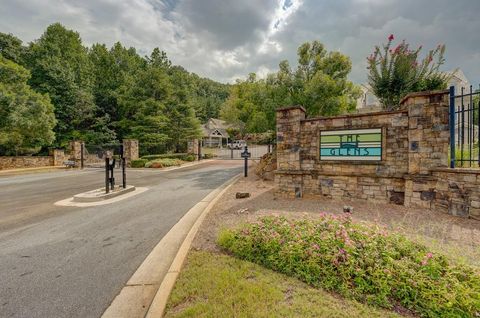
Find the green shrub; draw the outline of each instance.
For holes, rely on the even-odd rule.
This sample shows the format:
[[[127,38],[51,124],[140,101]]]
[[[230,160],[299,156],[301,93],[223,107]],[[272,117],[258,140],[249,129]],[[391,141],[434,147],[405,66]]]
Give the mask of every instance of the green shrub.
[[[152,160],[169,158],[170,159],[179,159],[185,161],[191,161],[195,160],[194,155],[186,153],[166,153],[168,154],[163,154],[147,155],[142,157],[142,159]],[[193,155],[193,160],[187,160],[191,158],[192,158]]]
[[[149,161],[145,159],[138,159],[136,160],[132,160],[130,163],[132,168],[141,168],[145,167],[145,164]]]
[[[204,159],[211,159],[215,157],[216,155],[213,153],[204,153],[203,156]]]
[[[197,157],[193,154],[189,154],[182,159],[182,160],[186,161],[191,162],[195,161]]]
[[[478,317],[480,313],[480,275],[478,270],[467,266],[450,264],[444,256],[432,253],[423,245],[407,240],[404,236],[388,233],[384,230],[354,223],[347,215],[339,217],[323,215],[318,220],[312,221],[308,220],[294,221],[281,217],[265,217],[254,223],[248,223],[236,230],[225,230],[220,233],[218,244],[238,257],[257,263],[269,268],[297,278],[314,286],[337,292],[347,297],[386,308],[391,308],[399,304],[425,317]]]
[[[163,159],[159,159],[147,162],[145,165],[146,168],[161,168],[175,166],[180,166],[183,162],[184,161],[177,159],[165,158]]]

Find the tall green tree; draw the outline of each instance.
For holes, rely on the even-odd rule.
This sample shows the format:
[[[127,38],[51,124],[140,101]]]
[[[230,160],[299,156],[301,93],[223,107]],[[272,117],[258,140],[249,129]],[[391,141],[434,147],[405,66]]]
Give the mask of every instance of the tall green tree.
[[[57,137],[57,144],[63,145],[73,138],[82,138],[89,129],[95,122],[95,106],[92,91],[94,80],[93,65],[87,56],[87,49],[83,46],[78,33],[67,29],[57,22],[49,26],[41,37],[30,45],[26,58],[26,63],[30,69],[32,76],[29,82],[33,89],[41,93],[48,93],[55,107],[55,113],[58,123],[55,129]]]
[[[338,52],[328,52],[319,41],[303,43],[298,49],[298,66],[294,71],[286,60],[280,62],[279,69],[276,73],[270,74],[264,79],[257,79],[255,74],[250,74],[246,81],[239,81],[232,87],[229,99],[222,105],[221,114],[222,118],[233,123],[241,122],[245,124],[247,132],[263,132],[275,129],[275,112],[278,107],[289,105],[301,105],[305,107],[309,116],[321,116],[335,115],[355,110],[356,100],[360,95],[360,89],[347,79],[351,69],[351,63],[348,57]]]
[[[13,35],[0,32],[0,55],[7,59],[15,62],[16,63],[21,65],[23,60],[23,56],[25,53],[26,48],[22,45],[22,41]]]
[[[143,143],[165,145],[166,149],[179,152],[189,139],[198,137],[200,133],[200,125],[190,101],[192,97],[192,86],[191,75],[182,68],[177,66],[172,66],[165,53],[155,48],[151,55],[146,59],[147,63],[144,70],[139,73],[134,83],[121,93],[120,106],[122,117],[119,126],[124,136],[137,138]]]
[[[49,97],[45,94],[36,93],[28,86],[27,82],[30,77],[30,72],[21,66],[12,61],[0,56],[0,155],[10,155],[31,154],[39,151],[42,147],[50,145],[54,140],[55,136],[53,130],[56,123],[53,106],[50,102]]]
[[[190,74],[186,70],[181,67],[174,66],[169,68],[169,72],[173,90],[172,98],[166,103],[167,107],[166,112],[170,122],[169,126],[169,136],[175,151],[180,152],[189,139],[201,137],[200,122],[196,116],[194,109],[189,101],[194,98],[195,94],[195,85]]]
[[[155,48],[149,56],[141,57],[134,48],[126,48],[120,43],[115,43],[110,49],[103,44],[95,44],[90,48],[83,47],[79,33],[67,29],[58,22],[49,26],[39,39],[25,47],[19,39],[10,34],[0,33],[0,56],[23,66],[29,70],[28,83],[33,90],[45,98],[49,97],[57,120],[55,128],[56,146],[63,146],[73,139],[81,139],[90,144],[101,144],[115,142],[128,137],[138,138],[142,142],[163,145],[157,149],[182,150],[190,138],[198,137],[200,133],[199,124],[211,117],[218,117],[221,105],[228,98],[230,86],[210,80],[189,72],[180,66],[172,65],[165,52]]]
[[[134,48],[127,49],[117,41],[109,51],[104,44],[95,44],[89,51],[89,58],[94,68],[94,77],[93,94],[96,107],[95,116],[98,128],[106,132],[100,136],[108,136],[107,132],[111,132],[110,143],[116,139],[123,139],[122,132],[119,126],[122,116],[121,108],[119,104],[119,96],[125,91],[135,84],[136,78],[145,68],[146,63],[144,59],[139,56]]]

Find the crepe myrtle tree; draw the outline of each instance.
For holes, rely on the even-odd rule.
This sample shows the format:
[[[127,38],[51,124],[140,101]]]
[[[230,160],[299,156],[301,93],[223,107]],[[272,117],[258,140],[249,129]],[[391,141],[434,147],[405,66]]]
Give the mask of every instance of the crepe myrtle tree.
[[[445,45],[440,44],[436,48],[429,51],[423,59],[418,58],[423,46],[411,51],[409,44],[404,40],[393,48],[394,36],[392,33],[388,38],[388,43],[381,46],[376,46],[373,53],[367,58],[369,71],[368,80],[373,92],[379,99],[384,109],[389,110],[393,110],[398,109],[401,99],[411,92],[445,89],[449,78],[447,74],[443,73],[439,69],[444,62]]]

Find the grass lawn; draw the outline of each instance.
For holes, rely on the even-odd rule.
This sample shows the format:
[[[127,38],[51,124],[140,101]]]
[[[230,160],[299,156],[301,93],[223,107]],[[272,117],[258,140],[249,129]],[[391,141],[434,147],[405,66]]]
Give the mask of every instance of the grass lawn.
[[[222,254],[200,251],[191,251],[189,255],[185,266],[178,279],[167,304],[166,317],[330,317],[401,317],[392,312],[372,307],[353,301],[344,299],[322,290],[310,287],[298,280],[272,271],[258,265]]]

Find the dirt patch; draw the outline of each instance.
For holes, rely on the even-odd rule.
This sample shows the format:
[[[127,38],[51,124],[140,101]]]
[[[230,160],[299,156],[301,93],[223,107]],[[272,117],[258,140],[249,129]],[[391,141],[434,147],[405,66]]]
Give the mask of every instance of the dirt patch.
[[[241,178],[227,191],[208,214],[199,231],[193,243],[193,248],[201,250],[218,251],[219,249],[215,243],[219,230],[223,228],[234,227],[246,221],[252,221],[261,216],[272,215],[283,215],[295,218],[315,218],[322,212],[337,214],[343,213],[343,206],[348,205],[354,207],[353,220],[376,224],[385,227],[389,230],[402,233],[412,239],[427,245],[435,251],[440,251],[450,257],[473,265],[480,266],[480,221],[452,216],[444,213],[423,209],[411,208],[390,204],[372,203],[362,200],[300,199],[289,199],[277,198],[274,193],[274,182],[261,180],[253,174],[246,178]],[[250,192],[250,198],[236,199],[236,192]]]

